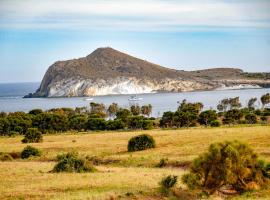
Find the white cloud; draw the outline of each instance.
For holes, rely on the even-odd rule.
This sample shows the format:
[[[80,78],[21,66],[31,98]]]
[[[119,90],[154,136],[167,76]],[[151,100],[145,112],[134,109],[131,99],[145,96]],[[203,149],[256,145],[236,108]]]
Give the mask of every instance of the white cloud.
[[[100,29],[145,30],[166,30],[177,29],[189,26],[202,27],[270,27],[270,1],[266,0],[258,0],[254,1],[250,0],[238,0],[234,1],[214,0],[156,0],[90,0],[60,0],[56,1],[52,0],[0,0],[0,28],[38,28],[53,29],[57,28],[64,29]]]

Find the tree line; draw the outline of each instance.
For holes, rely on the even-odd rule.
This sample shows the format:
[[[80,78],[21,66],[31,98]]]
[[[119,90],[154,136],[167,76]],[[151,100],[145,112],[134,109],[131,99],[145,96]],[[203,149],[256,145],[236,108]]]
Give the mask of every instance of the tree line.
[[[222,99],[217,106],[217,110],[212,109],[208,110],[203,110],[203,104],[199,102],[191,103],[184,100],[180,103],[178,108],[175,112],[169,111],[164,113],[160,119],[151,117],[152,107],[150,104],[141,106],[137,105],[131,105],[128,109],[119,107],[117,103],[113,103],[107,107],[101,103],[90,103],[89,108],[85,107],[79,107],[74,109],[70,108],[56,108],[45,111],[38,109],[34,109],[27,113],[23,112],[0,113],[0,135],[6,135],[10,136],[18,134],[25,135],[30,128],[34,128],[43,133],[55,133],[69,131],[107,130],[127,130],[142,129],[147,130],[159,127],[164,128],[174,128],[198,126],[199,125],[216,127],[217,126],[231,124],[245,124],[268,123],[270,114],[270,109],[265,107],[270,101],[270,94],[268,93],[261,97],[261,101],[263,106],[261,109],[255,109],[256,98],[251,98],[248,103],[247,107],[242,107],[239,97]]]

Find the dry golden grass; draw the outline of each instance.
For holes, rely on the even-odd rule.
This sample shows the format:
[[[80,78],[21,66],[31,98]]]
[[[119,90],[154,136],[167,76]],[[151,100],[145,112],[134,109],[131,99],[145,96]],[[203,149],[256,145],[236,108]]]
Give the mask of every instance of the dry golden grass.
[[[25,161],[19,160],[11,162],[0,162],[0,199],[17,199],[21,198],[30,199],[102,199],[111,197],[112,199],[120,195],[124,197],[127,192],[131,192],[137,195],[146,196],[156,193],[158,187],[158,183],[163,176],[169,174],[181,175],[185,169],[177,168],[162,168],[164,169],[152,168],[157,164],[161,158],[168,158],[170,162],[190,162],[199,154],[205,151],[211,143],[220,141],[237,139],[250,144],[263,160],[270,161],[270,126],[253,126],[249,127],[232,127],[210,128],[200,128],[169,130],[159,130],[128,132],[105,132],[82,134],[84,133],[50,135],[44,136],[44,143],[32,144],[31,145],[41,149],[44,155],[40,158]],[[100,172],[94,173],[72,174],[68,173],[58,174],[47,173],[53,168],[54,162],[48,162],[55,159],[56,155],[62,152],[66,152],[74,150],[84,155],[95,156],[102,160],[118,160],[118,163],[111,163],[97,167]],[[157,145],[155,149],[131,153],[127,152],[127,142],[132,136],[147,132],[155,138]],[[0,137],[0,152],[19,152],[27,145],[20,142],[23,137],[8,138]],[[143,194],[139,194],[141,190]]]

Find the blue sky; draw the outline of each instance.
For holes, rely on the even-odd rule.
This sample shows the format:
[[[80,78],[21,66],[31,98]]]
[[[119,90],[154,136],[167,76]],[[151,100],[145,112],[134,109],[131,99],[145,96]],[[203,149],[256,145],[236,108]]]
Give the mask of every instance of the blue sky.
[[[79,0],[75,1],[69,0],[48,1],[30,0],[0,0],[0,82],[25,82],[40,81],[49,66],[56,61],[76,58],[86,56],[99,47],[109,46],[132,55],[164,66],[184,70],[192,70],[215,67],[237,67],[247,71],[270,71],[270,0],[264,0],[214,0],[139,0],[135,1],[123,0]]]

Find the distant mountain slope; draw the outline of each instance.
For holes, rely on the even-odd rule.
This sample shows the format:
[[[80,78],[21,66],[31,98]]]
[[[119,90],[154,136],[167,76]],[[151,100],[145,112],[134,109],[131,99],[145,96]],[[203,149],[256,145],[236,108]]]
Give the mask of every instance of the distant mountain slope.
[[[246,84],[260,84],[269,83],[269,79],[262,81],[262,79],[253,79],[241,70],[233,68],[218,68],[194,71],[187,71],[171,69],[167,68],[139,59],[118,51],[111,48],[99,48],[87,56],[82,58],[64,61],[59,61],[50,66],[45,75],[38,90],[34,94],[30,94],[25,97],[49,97],[72,96],[89,96],[96,95],[119,94],[146,93],[157,91],[177,91],[175,92],[198,90],[211,90],[222,86],[225,84],[240,84],[240,82]]]

